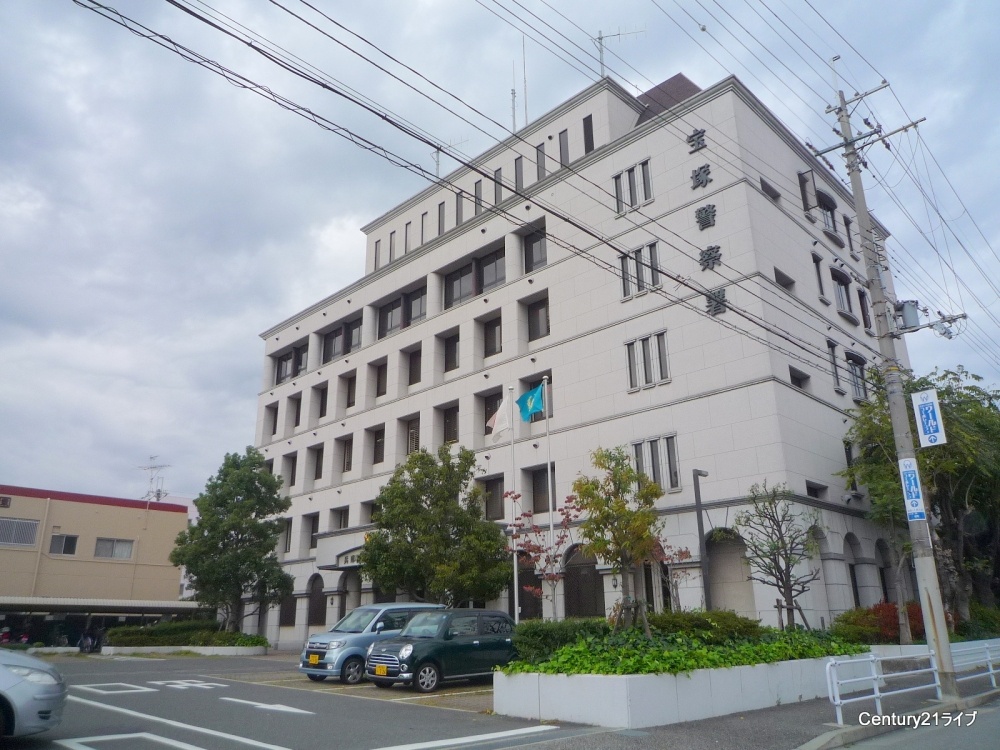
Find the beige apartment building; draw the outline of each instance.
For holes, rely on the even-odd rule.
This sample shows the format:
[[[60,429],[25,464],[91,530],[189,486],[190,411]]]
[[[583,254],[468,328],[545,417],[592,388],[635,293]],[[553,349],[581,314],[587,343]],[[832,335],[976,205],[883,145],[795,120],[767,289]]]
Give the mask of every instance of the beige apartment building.
[[[192,611],[198,606],[190,602],[180,602],[180,572],[168,559],[178,533],[187,527],[187,507],[177,504],[134,500],[4,485],[0,485],[0,617],[10,630],[31,629],[32,639],[45,640],[51,623],[71,616],[78,630],[89,616],[161,615]]]
[[[810,565],[822,575],[800,602],[815,627],[848,608],[887,598],[893,574],[884,533],[867,521],[865,494],[839,477],[855,449],[843,441],[853,407],[868,397],[867,369],[879,359],[869,302],[871,284],[882,284],[892,300],[891,274],[867,278],[852,197],[841,179],[813,154],[735,77],[702,89],[680,75],[637,97],[606,77],[369,223],[365,276],[266,331],[256,441],[293,501],[277,554],[295,581],[295,594],[256,626],[281,646],[293,646],[362,602],[395,597],[365,581],[356,563],[380,488],[410,451],[454,442],[476,451],[489,519],[508,525],[521,509],[532,509],[542,525],[581,473],[593,473],[589,454],[597,447],[627,446],[637,465],[666,490],[659,503],[668,544],[691,551],[693,559],[667,568],[668,588],[647,569],[635,582],[657,608],[713,605],[776,623],[775,590],[748,580],[745,547],[735,535],[712,532],[730,528],[753,483],[788,484],[800,511],[816,513],[817,555]],[[619,580],[575,545],[565,552],[565,574],[553,601],[521,602],[521,616],[603,615],[617,601]],[[517,398],[547,377],[551,384],[549,438],[543,420],[514,424],[514,446],[493,443],[488,422],[509,388]],[[701,560],[693,493],[700,479],[707,557]],[[505,489],[524,497],[520,510],[504,500]],[[889,233],[876,222],[879,252]],[[493,606],[512,606],[508,594]]]

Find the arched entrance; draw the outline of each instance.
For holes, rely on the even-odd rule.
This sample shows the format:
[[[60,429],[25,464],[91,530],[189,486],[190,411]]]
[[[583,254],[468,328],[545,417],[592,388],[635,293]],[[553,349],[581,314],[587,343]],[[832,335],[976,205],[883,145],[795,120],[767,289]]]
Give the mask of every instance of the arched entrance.
[[[712,608],[719,610],[730,610],[747,617],[756,618],[757,614],[752,583],[749,579],[751,571],[746,555],[746,545],[738,533],[730,529],[721,528],[710,533],[706,542],[706,551],[708,558],[707,576]]]
[[[339,614],[339,618],[343,618],[350,611],[360,606],[361,600],[361,578],[357,569],[351,569],[343,572],[338,589],[341,595],[340,599]]]
[[[312,626],[326,626],[326,596],[324,592],[324,583],[321,575],[315,573],[310,579],[307,586],[308,598],[307,625]]]
[[[564,590],[565,617],[602,617],[606,615],[603,582],[603,578],[596,568],[596,559],[592,556],[584,554],[580,546],[575,546],[570,552],[565,567]]]
[[[542,596],[545,591],[542,581],[528,555],[522,551],[518,553],[518,602],[520,609],[519,620],[525,620],[542,619]],[[514,596],[508,596],[508,614],[514,618]]]

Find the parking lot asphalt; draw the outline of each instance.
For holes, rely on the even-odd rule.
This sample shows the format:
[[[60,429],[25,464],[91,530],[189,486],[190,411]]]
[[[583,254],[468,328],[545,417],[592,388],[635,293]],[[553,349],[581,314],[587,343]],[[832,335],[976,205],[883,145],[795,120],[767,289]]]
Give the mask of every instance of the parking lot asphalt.
[[[833,705],[825,698],[703,720],[635,730],[613,730],[561,740],[544,740],[545,747],[555,750],[768,750],[831,750],[891,731],[912,731],[893,726],[874,726],[869,718],[875,711],[873,700],[844,705],[844,726],[838,726]],[[428,697],[404,689],[378,690],[371,685],[346,686],[332,680],[315,683],[296,672],[287,675],[270,672],[261,674],[259,679],[275,685],[328,692],[348,692],[352,695],[482,713],[492,712],[492,687],[458,682]],[[972,679],[960,685],[962,700],[945,703],[936,701],[933,688],[883,699],[883,714],[897,716],[926,714],[930,717],[968,715],[981,707],[1000,706],[1000,690],[992,689],[989,679]],[[287,662],[294,670],[298,656],[297,652],[271,652],[262,659]],[[240,679],[257,680],[253,675],[243,675]]]

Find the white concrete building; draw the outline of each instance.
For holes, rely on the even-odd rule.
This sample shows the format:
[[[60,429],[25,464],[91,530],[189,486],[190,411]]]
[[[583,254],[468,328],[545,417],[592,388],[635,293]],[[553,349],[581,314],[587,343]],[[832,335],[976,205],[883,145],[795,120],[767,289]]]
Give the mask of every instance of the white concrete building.
[[[751,485],[787,483],[804,509],[818,511],[822,577],[800,601],[814,627],[845,609],[882,600],[891,571],[880,531],[862,518],[868,502],[836,476],[850,456],[843,441],[850,407],[866,396],[865,368],[878,355],[850,192],[734,77],[703,90],[678,75],[638,98],[607,78],[591,86],[462,167],[367,225],[366,276],[261,334],[266,346],[255,441],[284,481],[293,503],[279,556],[296,581],[296,595],[258,624],[273,642],[290,647],[356,605],[380,595],[357,572],[356,555],[371,524],[372,501],[410,449],[455,441],[476,451],[486,485],[488,518],[510,522],[515,511],[501,502],[503,490],[516,488],[546,523],[544,421],[516,424],[513,468],[509,443],[493,444],[485,423],[509,386],[517,397],[549,374],[552,384],[550,445],[556,497],[561,503],[579,473],[592,474],[589,453],[597,447],[630,446],[645,471],[662,485],[666,541],[694,554],[681,574],[673,606],[703,606],[691,471],[709,472],[701,481],[706,531],[730,526]],[[707,570],[713,605],[775,622],[776,590],[748,582],[739,544],[710,542]],[[617,599],[611,574],[571,549],[555,606],[557,615],[604,613]],[[646,590],[659,608],[670,591],[654,590],[647,573]]]

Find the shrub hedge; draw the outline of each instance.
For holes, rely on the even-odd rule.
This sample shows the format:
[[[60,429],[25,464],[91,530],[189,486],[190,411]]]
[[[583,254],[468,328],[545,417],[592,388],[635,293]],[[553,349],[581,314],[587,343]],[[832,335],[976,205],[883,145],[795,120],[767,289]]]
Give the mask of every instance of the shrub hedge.
[[[105,635],[104,644],[111,646],[134,647],[169,646],[269,646],[268,640],[264,636],[220,631],[216,621],[194,620],[196,621],[176,621],[144,626],[129,626],[109,629]]]
[[[899,643],[899,628],[897,607],[895,603],[882,602],[868,608],[857,608],[838,615],[831,624],[830,633],[840,640],[851,643],[882,644]],[[912,636],[916,640],[923,640],[924,630],[921,607],[918,601],[907,602],[907,612]]]
[[[957,632],[970,640],[993,638],[1000,636],[1000,609],[993,607],[988,607],[973,601],[970,605],[970,620],[966,622],[960,622],[957,627]]]
[[[538,620],[526,620],[518,624],[513,639],[519,660],[529,663],[539,663],[548,659],[561,647],[578,641],[589,636],[604,636],[610,634],[611,628],[605,618],[568,618],[562,621],[554,622]]]
[[[705,643],[720,644],[734,640],[758,638],[764,631],[758,621],[740,616],[730,611],[709,611],[705,612],[691,611],[650,614],[647,618],[651,628],[665,634],[677,633],[696,637]]]

